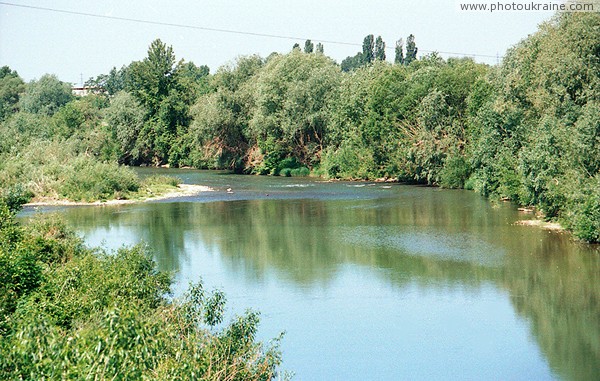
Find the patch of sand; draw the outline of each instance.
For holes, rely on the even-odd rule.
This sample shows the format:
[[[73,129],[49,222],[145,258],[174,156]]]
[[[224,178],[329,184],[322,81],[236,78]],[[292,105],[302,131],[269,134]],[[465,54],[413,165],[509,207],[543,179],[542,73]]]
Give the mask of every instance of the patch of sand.
[[[89,202],[85,202],[65,200],[60,200],[49,198],[42,198],[24,205],[25,206],[75,206],[80,205],[82,206],[97,205],[107,206],[112,205],[119,205],[130,204],[175,198],[181,197],[192,196],[204,192],[214,191],[213,189],[207,186],[188,184],[179,184],[178,189],[164,194],[135,200],[112,200]]]
[[[520,220],[516,222],[515,221],[515,225],[528,226],[532,226],[539,227],[546,230],[559,231],[565,231],[565,230],[559,223],[555,222],[548,222],[540,220],[534,219],[532,220]]]

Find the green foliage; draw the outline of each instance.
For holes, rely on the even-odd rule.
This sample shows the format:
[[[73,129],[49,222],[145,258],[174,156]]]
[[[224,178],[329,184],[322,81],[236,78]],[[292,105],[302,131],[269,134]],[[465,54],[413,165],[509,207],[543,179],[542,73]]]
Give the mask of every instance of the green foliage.
[[[48,198],[89,201],[104,200],[114,198],[128,198],[139,189],[139,179],[131,169],[119,166],[113,163],[103,163],[83,153],[78,153],[76,148],[77,142],[72,141],[66,142],[57,140],[53,141],[36,140],[21,150],[18,157],[0,163],[0,184],[6,189],[22,184],[26,192],[37,198]]]
[[[3,191],[0,198],[4,204],[8,207],[9,211],[15,213],[22,208],[20,207],[29,201],[33,195],[21,184],[16,184],[13,186],[8,188]]]
[[[164,185],[168,185],[174,187],[175,187],[180,184],[180,179],[179,179],[175,177],[163,175],[155,175],[148,177],[143,180],[143,185],[147,186]]]
[[[416,46],[414,34],[413,36],[412,34],[408,36],[406,43],[406,55],[404,59],[404,64],[408,65],[412,62],[416,60],[418,49]]]
[[[7,379],[152,379],[167,380],[178,379],[219,380],[224,373],[230,380],[268,380],[273,378],[281,359],[276,345],[267,347],[255,341],[258,324],[258,314],[250,311],[224,325],[225,296],[221,291],[205,292],[201,283],[192,285],[182,300],[168,300],[171,278],[168,274],[158,271],[145,246],[120,249],[114,253],[86,249],[75,235],[53,217],[34,222],[25,228],[18,225],[6,206],[0,201],[0,269],[0,374]]]
[[[363,53],[359,52],[354,56],[350,56],[346,58],[341,62],[340,66],[342,71],[347,72],[354,70],[363,66],[364,66],[364,58]]]
[[[509,198],[521,204],[537,206],[549,219],[557,218],[571,228],[577,237],[594,242],[598,241],[599,230],[597,207],[598,195],[594,187],[599,166],[597,147],[599,136],[598,106],[600,61],[597,55],[600,38],[596,32],[600,16],[596,13],[566,14],[558,14],[553,20],[540,26],[540,30],[509,51],[501,67],[492,72],[486,82],[479,82],[470,97],[470,132],[473,137],[472,160],[475,176],[475,188],[483,193]]]
[[[349,56],[342,61],[340,65],[343,72],[348,72],[370,64],[376,60],[379,61],[385,61],[386,57],[385,50],[385,43],[379,35],[376,40],[372,34],[367,36],[363,39],[362,48],[362,52],[358,52],[355,56]]]
[[[397,64],[404,64],[404,60],[403,45],[404,43],[402,38],[400,38],[400,39],[396,41],[395,50],[395,54],[394,63]]]
[[[304,49],[304,53],[313,53],[314,49],[314,45],[310,39],[309,39],[305,41]]]
[[[374,55],[374,59],[376,60],[385,61],[386,59],[385,49],[386,45],[381,36],[378,36],[375,42]]]
[[[317,43],[316,48],[316,53],[320,54],[324,54],[324,45],[321,43]]]
[[[46,74],[36,81],[35,80],[27,84],[26,90],[20,100],[20,108],[26,112],[35,113],[46,115],[53,115],[61,107],[69,102],[73,97],[70,85],[61,81],[54,75]]]
[[[135,143],[135,163],[151,163],[157,165],[167,163],[175,166],[179,165],[182,158],[181,152],[185,149],[179,145],[178,136],[183,136],[187,131],[191,120],[190,115],[190,106],[194,103],[196,96],[206,91],[206,84],[200,84],[208,73],[207,68],[199,68],[191,63],[185,64],[181,61],[177,62],[172,48],[158,39],[151,43],[145,60],[133,62],[126,70],[125,89],[135,97],[145,109],[144,123],[140,130],[139,137]],[[125,150],[123,159],[129,159],[129,153]],[[121,140],[121,149],[124,148]]]
[[[210,86],[214,88],[213,92],[201,96],[192,108],[193,121],[182,145],[187,153],[185,164],[203,168],[225,168],[241,171],[244,166],[244,160],[249,144],[246,136],[251,113],[254,103],[254,99],[252,95],[252,80],[264,64],[264,60],[257,56],[240,57],[233,66],[220,68],[211,79]]]
[[[367,147],[361,147],[357,146],[351,142],[345,142],[335,150],[330,147],[325,151],[323,159],[323,168],[330,177],[338,178],[361,179],[369,179],[376,178],[380,172],[375,172],[377,167],[373,156],[373,152]]]
[[[63,176],[62,183],[58,188],[58,194],[63,198],[77,201],[81,200],[85,201],[104,200],[115,198],[117,199],[126,197],[131,192],[136,192],[139,188],[139,180],[133,171],[127,168],[117,166],[98,162],[92,159],[80,156],[71,161],[68,166],[63,167],[61,171]]]
[[[141,147],[137,145],[140,132],[144,122],[145,110],[131,94],[124,92],[119,92],[110,100],[110,105],[105,112],[105,117],[110,133],[111,140],[116,144],[117,150],[116,155],[120,163],[136,164],[140,162],[142,158]]]
[[[17,110],[20,95],[25,91],[25,84],[16,71],[12,70],[7,66],[3,66],[0,70],[0,122]]]
[[[366,64],[372,63],[375,58],[375,49],[374,36],[371,34],[364,37],[362,47],[362,52],[363,62]]]
[[[600,242],[600,179],[597,175],[596,178],[590,181],[580,194],[573,200],[567,213],[565,213],[565,219],[568,227],[572,229],[575,236],[580,239],[589,242]]]
[[[114,67],[110,70],[109,74],[102,74],[94,78],[90,78],[85,84],[86,87],[92,88],[92,91],[100,94],[104,93],[111,96],[125,89],[128,73],[127,74],[128,68],[124,66],[118,70]]]
[[[540,30],[508,51],[501,65],[491,68],[466,58],[445,60],[435,53],[418,58],[414,35],[396,43],[395,65],[385,63],[385,45],[381,37],[365,36],[362,51],[338,65],[322,54],[322,44],[315,55],[312,41],[305,41],[306,54],[295,48],[288,54],[271,54],[266,60],[256,56],[241,58],[210,76],[207,67],[176,61],[173,50],[158,39],[151,44],[146,58],[96,80],[97,87],[112,95],[68,101],[56,96],[39,96],[63,85],[55,77],[47,76],[30,84],[21,98],[18,76],[8,68],[1,69],[0,90],[6,81],[8,113],[0,123],[0,182],[4,188],[21,183],[36,196],[74,197],[81,199],[126,197],[140,185],[125,170],[107,162],[231,169],[240,172],[288,176],[301,175],[317,170],[331,177],[372,179],[383,177],[455,188],[469,187],[487,196],[512,200],[519,204],[536,206],[548,219],[559,219],[579,231],[594,230],[595,194],[591,186],[600,169],[600,75],[598,13],[564,13],[541,25]],[[595,241],[593,233],[576,233]],[[79,179],[84,173],[91,181]]]
[[[319,54],[303,54],[293,51],[291,53],[271,59],[259,73],[254,84],[253,95],[255,102],[253,116],[249,123],[248,136],[262,151],[265,156],[264,170],[271,171],[278,167],[278,161],[292,156],[303,164],[311,166],[318,160],[318,153],[322,151],[330,115],[328,108],[329,103],[336,95],[340,78],[339,68],[328,58]]]

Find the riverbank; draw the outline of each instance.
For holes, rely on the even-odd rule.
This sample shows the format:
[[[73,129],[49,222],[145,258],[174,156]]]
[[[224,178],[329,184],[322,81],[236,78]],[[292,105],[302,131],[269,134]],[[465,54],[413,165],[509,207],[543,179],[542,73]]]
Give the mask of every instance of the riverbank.
[[[179,184],[171,190],[167,190],[165,193],[153,194],[151,191],[149,196],[143,196],[139,198],[131,199],[122,199],[102,200],[90,202],[68,200],[45,197],[36,198],[30,202],[25,204],[26,207],[43,206],[86,206],[95,205],[99,206],[120,205],[154,201],[191,196],[204,192],[210,192],[215,190],[207,186],[191,184]]]
[[[538,227],[542,229],[560,232],[564,232],[568,231],[557,222],[547,222],[542,220],[534,219],[532,220],[520,220],[515,222],[514,225]]]

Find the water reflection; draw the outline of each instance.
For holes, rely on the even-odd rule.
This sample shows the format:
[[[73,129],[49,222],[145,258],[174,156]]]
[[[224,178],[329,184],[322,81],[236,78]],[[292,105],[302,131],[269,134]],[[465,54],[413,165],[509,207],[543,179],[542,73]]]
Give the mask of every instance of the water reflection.
[[[525,321],[554,375],[570,380],[590,380],[600,374],[600,256],[593,247],[572,243],[568,236],[510,224],[520,217],[509,205],[493,206],[470,192],[399,186],[383,190],[366,187],[351,187],[346,184],[327,184],[286,182],[270,179],[266,187],[257,187],[251,177],[233,201],[213,201],[227,195],[212,195],[189,202],[161,203],[115,207],[67,208],[60,212],[93,245],[106,240],[107,246],[144,240],[154,249],[156,261],[162,269],[180,272],[190,267],[199,250],[221,258],[233,278],[245,279],[251,283],[264,284],[275,272],[276,278],[302,289],[334,287],[341,272],[351,266],[368,269],[383,282],[398,291],[399,299],[409,291],[434,289],[452,299],[465,292],[479,293],[490,285],[509,294],[514,310]],[[282,190],[273,200],[265,196],[268,187],[271,197],[275,187]],[[232,180],[225,175],[225,180],[212,185],[229,184]],[[477,330],[477,323],[471,321],[471,328]]]

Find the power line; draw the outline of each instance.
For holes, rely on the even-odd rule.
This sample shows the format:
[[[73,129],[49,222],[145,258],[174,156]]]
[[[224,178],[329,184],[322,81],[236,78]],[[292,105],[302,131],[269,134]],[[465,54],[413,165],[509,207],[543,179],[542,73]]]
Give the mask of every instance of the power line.
[[[298,41],[306,40],[309,38],[262,33],[235,30],[218,28],[205,27],[193,25],[174,23],[123,17],[105,15],[83,12],[52,8],[18,4],[3,2],[0,1],[0,5],[58,13],[73,15],[90,17],[143,24],[156,25],[179,28],[190,29],[214,32],[260,37]],[[493,55],[475,54],[467,53],[424,50],[419,48],[419,51],[429,53],[438,53],[452,55],[458,55],[476,57],[497,58]],[[362,44],[341,41],[327,40],[313,40],[313,41],[330,44],[362,47]],[[392,50],[395,48],[390,46],[385,49]]]

